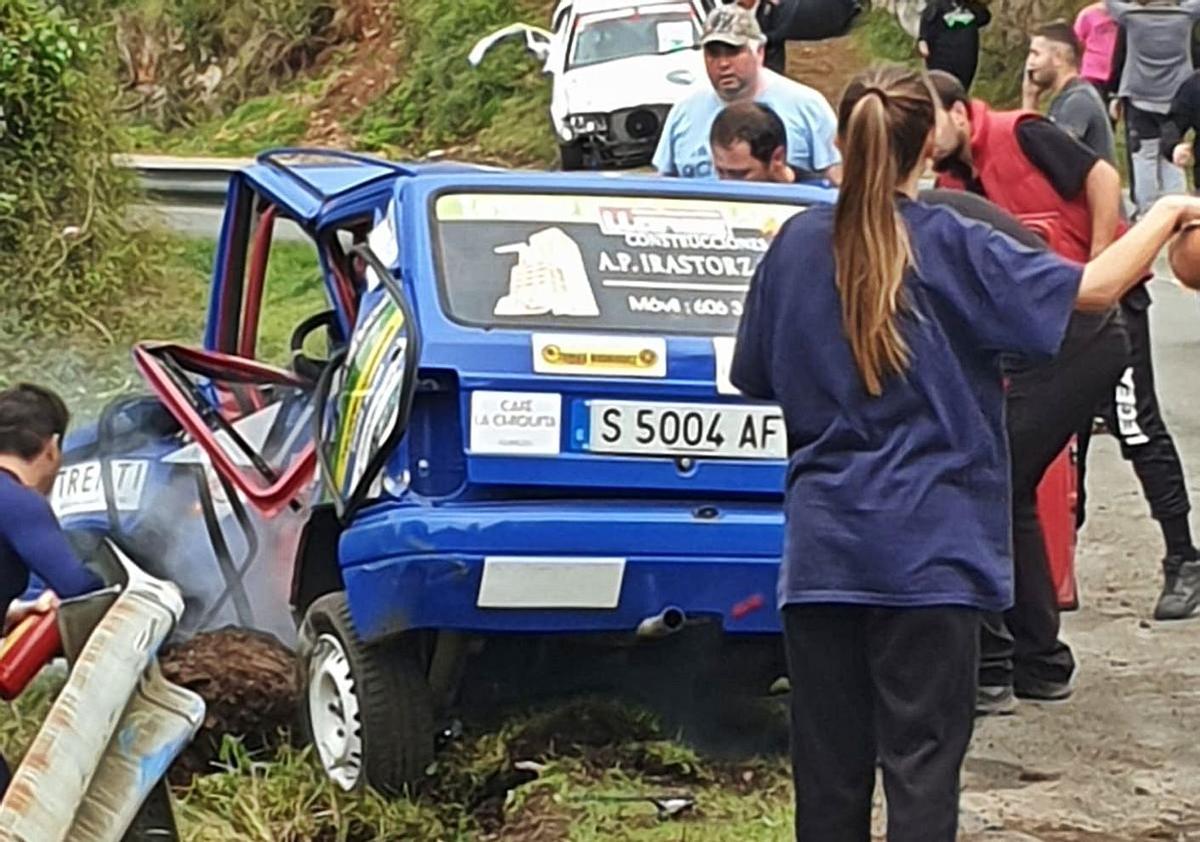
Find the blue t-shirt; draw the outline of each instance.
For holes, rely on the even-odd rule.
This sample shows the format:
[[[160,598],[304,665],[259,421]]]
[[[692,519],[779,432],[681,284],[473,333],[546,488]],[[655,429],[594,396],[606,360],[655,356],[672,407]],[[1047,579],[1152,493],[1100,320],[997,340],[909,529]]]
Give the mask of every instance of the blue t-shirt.
[[[27,589],[31,572],[36,574],[46,586],[63,598],[74,597],[102,587],[103,583],[78,559],[46,498],[23,484],[7,471],[0,470],[0,617],[11,602]]]
[[[833,206],[820,206],[796,215],[780,230],[752,280],[738,334],[730,379],[746,394],[781,404],[788,438],[785,548],[778,593],[780,603],[849,603],[896,607],[959,605],[999,612],[1012,604],[1010,481],[1000,356],[1005,352],[1045,358],[1058,352],[1076,297],[1083,270],[1047,251],[1028,248],[983,223],[968,220],[952,210],[903,199],[900,207],[909,231],[917,268],[908,273],[903,289],[908,305],[900,324],[912,361],[905,374],[889,378],[880,397],[867,395],[844,333],[832,251]]]
[[[839,163],[840,157],[834,143],[836,132],[836,117],[830,105],[818,91],[763,68],[761,72],[768,77],[764,89],[756,101],[772,109],[786,126],[788,163],[803,170],[819,172]],[[661,175],[695,178],[715,178],[710,141],[711,126],[726,104],[710,86],[674,104],[668,115],[653,160],[653,165]]]

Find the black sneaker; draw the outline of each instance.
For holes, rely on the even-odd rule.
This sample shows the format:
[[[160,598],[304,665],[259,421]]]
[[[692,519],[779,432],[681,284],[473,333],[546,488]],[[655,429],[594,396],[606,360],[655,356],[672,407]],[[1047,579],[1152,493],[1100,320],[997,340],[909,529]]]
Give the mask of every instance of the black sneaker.
[[[977,689],[975,709],[975,715],[981,716],[1008,715],[1014,713],[1017,707],[1017,702],[1012,685],[980,685]]]
[[[1195,613],[1200,605],[1200,560],[1186,560],[1181,556],[1173,555],[1165,558],[1163,562],[1164,576],[1164,585],[1154,611],[1154,619],[1159,620],[1177,620],[1189,617]]]
[[[1059,702],[1067,700],[1073,694],[1075,673],[1065,681],[1050,680],[1036,677],[1017,678],[1014,682],[1014,692],[1017,698],[1030,701],[1049,702]]]

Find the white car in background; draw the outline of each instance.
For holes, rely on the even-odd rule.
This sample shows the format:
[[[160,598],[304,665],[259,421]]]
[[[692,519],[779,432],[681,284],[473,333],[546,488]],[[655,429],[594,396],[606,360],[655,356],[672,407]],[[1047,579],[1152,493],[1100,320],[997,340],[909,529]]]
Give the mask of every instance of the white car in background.
[[[702,24],[713,0],[561,0],[551,18],[551,31],[521,23],[506,26],[475,43],[468,60],[476,67],[490,48],[506,38],[523,36],[526,48],[543,62],[543,71],[553,77],[550,115],[560,149],[562,169],[641,166],[650,161],[670,107],[700,85],[708,85],[699,40]]]

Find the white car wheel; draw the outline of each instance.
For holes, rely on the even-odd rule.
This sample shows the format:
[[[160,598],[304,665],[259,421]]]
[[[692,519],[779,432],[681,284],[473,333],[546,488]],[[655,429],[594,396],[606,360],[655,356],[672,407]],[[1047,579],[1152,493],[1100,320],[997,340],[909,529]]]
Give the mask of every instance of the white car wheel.
[[[359,699],[356,692],[349,658],[339,639],[331,634],[321,634],[317,641],[309,660],[308,707],[313,739],[322,767],[331,780],[345,791],[352,791],[358,786],[362,771],[363,750]]]

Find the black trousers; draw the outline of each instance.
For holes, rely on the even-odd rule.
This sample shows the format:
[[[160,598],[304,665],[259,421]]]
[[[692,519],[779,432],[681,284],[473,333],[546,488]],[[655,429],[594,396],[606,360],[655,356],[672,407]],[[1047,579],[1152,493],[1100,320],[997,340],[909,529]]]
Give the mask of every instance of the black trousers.
[[[1098,410],[1118,440],[1123,458],[1132,463],[1153,518],[1160,521],[1187,516],[1190,510],[1190,502],[1179,454],[1161,413],[1155,386],[1149,318],[1150,295],[1142,285],[1126,295],[1120,304],[1129,338],[1129,358],[1113,393],[1107,395]],[[1079,469],[1080,486],[1079,524],[1084,520],[1086,457],[1091,427],[1088,423],[1081,438]]]
[[[779,40],[774,42],[768,41],[764,53],[764,59],[763,66],[781,75],[786,75],[786,41]]]
[[[1119,319],[1113,319],[1099,332],[1069,348],[1051,363],[1012,376],[1007,397],[1007,426],[1011,458],[1014,577],[1014,606],[1002,615],[988,615],[983,618],[980,682],[985,685],[1010,686],[1025,676],[1054,681],[1067,681],[1075,667],[1070,649],[1059,640],[1059,611],[1047,560],[1044,535],[1037,508],[1037,488],[1050,464],[1092,417],[1096,404],[1111,392],[1127,361],[1126,333]]]
[[[791,687],[792,764],[795,789],[795,830],[797,842],[868,842],[876,765],[882,766],[888,818],[888,842],[952,842],[956,838],[961,765],[972,735],[979,645],[979,611],[954,607],[890,609],[850,605],[791,605],[782,611]]]

